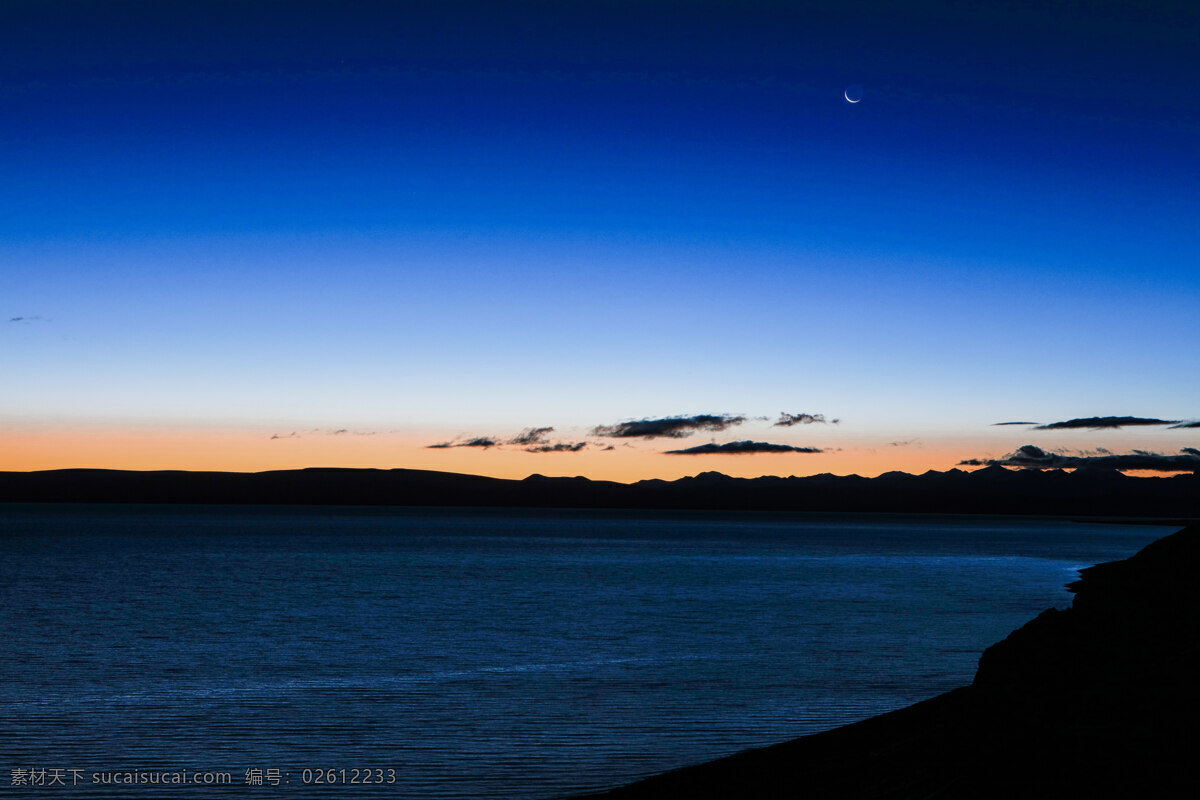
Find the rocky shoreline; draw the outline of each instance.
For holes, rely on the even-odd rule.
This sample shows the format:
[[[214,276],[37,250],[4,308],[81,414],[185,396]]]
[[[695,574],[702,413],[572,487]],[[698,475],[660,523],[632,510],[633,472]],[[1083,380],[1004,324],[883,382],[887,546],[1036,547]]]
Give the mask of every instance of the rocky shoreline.
[[[1129,559],[1092,566],[1068,587],[1076,595],[1069,610],[1048,610],[985,651],[973,683],[913,706],[819,734],[655,776],[622,788],[576,800],[639,800],[643,798],[739,799],[812,798],[1015,798],[1119,796],[1159,798],[1193,796],[1197,712],[1200,708],[1200,597],[1194,585],[1200,570],[1200,525],[1194,524],[1151,544]]]

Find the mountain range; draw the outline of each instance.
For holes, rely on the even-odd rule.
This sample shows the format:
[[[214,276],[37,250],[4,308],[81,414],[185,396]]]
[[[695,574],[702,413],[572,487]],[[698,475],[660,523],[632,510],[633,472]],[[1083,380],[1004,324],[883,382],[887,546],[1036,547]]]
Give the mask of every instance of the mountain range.
[[[918,475],[892,471],[872,478],[826,474],[802,477],[735,478],[713,471],[674,480],[644,480],[628,484],[577,477],[532,476],[519,480],[423,470],[316,468],[248,473],[74,469],[27,472],[0,472],[0,502],[42,502],[344,505],[717,510],[1045,515],[1184,519],[1200,516],[1200,473],[1158,477],[1132,477],[1111,469],[1085,467],[1074,470],[1016,470],[992,466],[972,471],[931,471]]]

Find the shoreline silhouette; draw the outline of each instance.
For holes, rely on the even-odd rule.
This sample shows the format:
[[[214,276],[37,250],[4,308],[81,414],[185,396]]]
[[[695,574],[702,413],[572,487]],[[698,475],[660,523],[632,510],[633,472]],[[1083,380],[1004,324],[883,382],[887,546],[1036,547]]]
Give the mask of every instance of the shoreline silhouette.
[[[1081,578],[1067,586],[1076,595],[1070,609],[1047,610],[984,652],[973,683],[914,705],[839,728],[654,776],[608,792],[572,796],[576,800],[817,798],[900,799],[906,798],[1183,797],[1194,791],[1195,721],[1200,699],[1194,676],[1200,671],[1200,599],[1191,587],[1200,564],[1200,523],[1153,542],[1131,558],[1081,569]]]

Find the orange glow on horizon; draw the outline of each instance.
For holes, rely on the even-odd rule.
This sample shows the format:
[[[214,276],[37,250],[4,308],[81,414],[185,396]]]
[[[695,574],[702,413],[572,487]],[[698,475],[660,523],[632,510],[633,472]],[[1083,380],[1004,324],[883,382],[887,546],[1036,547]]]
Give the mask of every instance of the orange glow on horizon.
[[[964,443],[906,447],[848,447],[815,454],[794,453],[774,454],[680,456],[661,453],[678,442],[615,442],[612,451],[592,445],[578,453],[529,454],[516,447],[430,449],[426,445],[437,438],[416,434],[336,435],[321,432],[272,439],[270,435],[242,430],[205,431],[27,430],[0,434],[0,471],[27,471],[74,468],[253,472],[311,467],[374,468],[412,468],[520,479],[536,473],[552,476],[585,476],[593,479],[626,482],[655,478],[670,480],[711,470],[742,478],[767,475],[856,474],[868,477],[892,470],[919,473],[930,469],[947,470],[975,451]]]

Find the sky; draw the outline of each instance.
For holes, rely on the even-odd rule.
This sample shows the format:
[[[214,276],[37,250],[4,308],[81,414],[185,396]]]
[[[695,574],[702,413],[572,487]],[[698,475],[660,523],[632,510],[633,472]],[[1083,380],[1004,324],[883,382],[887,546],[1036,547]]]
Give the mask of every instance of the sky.
[[[1021,464],[1022,445],[1071,459],[1145,452],[1169,458],[1199,444],[1200,388],[1200,47],[1200,6],[1099,2],[984,3],[546,2],[77,2],[5,0],[0,14],[0,468],[263,469],[327,466],[437,469],[517,478],[533,473],[624,480],[674,478],[712,469],[738,476],[943,470],[967,461]],[[615,434],[623,422],[722,419],[652,437]],[[1040,425],[1090,418],[1102,422],[1036,429]],[[783,414],[815,418],[777,426]]]

